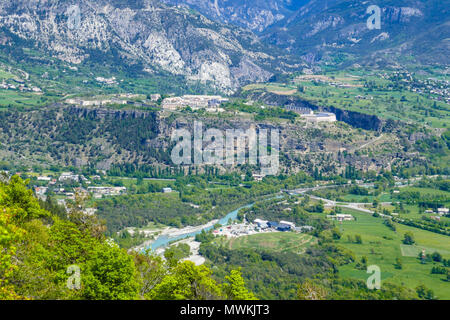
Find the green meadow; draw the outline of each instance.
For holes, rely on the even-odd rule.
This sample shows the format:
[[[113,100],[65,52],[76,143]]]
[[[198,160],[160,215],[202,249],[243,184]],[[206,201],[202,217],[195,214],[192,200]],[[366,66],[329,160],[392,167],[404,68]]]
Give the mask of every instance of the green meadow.
[[[450,237],[407,226],[396,224],[396,233],[383,224],[383,219],[373,217],[369,215],[347,209],[343,212],[352,214],[357,220],[335,224],[343,234],[338,244],[351,250],[355,253],[358,262],[364,255],[368,260],[367,265],[376,265],[380,267],[383,281],[406,286],[413,289],[422,284],[433,290],[436,296],[441,299],[450,299],[450,283],[443,280],[447,275],[431,274],[431,270],[434,265],[442,265],[442,263],[429,262],[421,265],[418,255],[424,248],[427,253],[439,252],[446,259],[450,259]],[[355,268],[356,263],[340,267],[340,276],[351,278],[367,279],[369,275],[363,270],[359,270]],[[405,232],[413,232],[416,245],[404,245],[402,242]],[[362,238],[363,244],[352,243],[348,239],[349,235],[353,237],[359,234]],[[396,269],[396,258],[401,259],[402,269]]]
[[[301,234],[290,232],[275,232],[271,233],[262,233],[236,238],[227,239],[223,238],[219,238],[215,241],[231,249],[261,249],[279,252],[288,252],[303,253],[307,247],[317,243],[317,239],[311,235],[305,234]]]
[[[434,128],[444,128],[450,126],[450,112],[449,105],[444,102],[431,99],[429,95],[424,95],[404,89],[386,89],[390,85],[395,85],[390,79],[383,79],[374,74],[368,73],[363,70],[351,70],[351,75],[348,71],[330,72],[323,75],[307,76],[301,76],[287,83],[253,84],[243,87],[244,92],[252,90],[265,90],[272,93],[295,95],[321,105],[333,106],[338,108],[365,113],[395,120],[412,121],[418,123],[425,123]],[[364,87],[367,82],[378,86],[373,88]],[[333,86],[332,83],[346,85],[346,87]],[[301,92],[297,91],[299,87],[303,88]],[[358,96],[366,98],[357,100]],[[319,79],[323,82],[315,81]]]
[[[24,93],[16,91],[10,90],[0,89],[0,108],[5,108],[11,106],[16,107],[20,107],[31,108],[50,102],[47,98],[37,94],[33,93]]]

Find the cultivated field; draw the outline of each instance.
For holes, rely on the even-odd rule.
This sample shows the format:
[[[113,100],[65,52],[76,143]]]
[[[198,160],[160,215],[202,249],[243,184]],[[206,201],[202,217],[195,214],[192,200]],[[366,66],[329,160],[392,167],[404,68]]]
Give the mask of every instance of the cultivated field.
[[[255,249],[262,249],[279,252],[290,252],[303,253],[306,248],[316,243],[317,239],[311,235],[303,234],[299,234],[291,232],[276,232],[272,233],[263,233],[247,236],[225,240],[219,240],[226,246],[232,249],[250,248]]]
[[[450,284],[443,280],[447,275],[431,274],[431,270],[434,265],[442,265],[442,263],[429,262],[425,264],[421,264],[418,258],[419,253],[423,248],[428,253],[438,252],[446,259],[450,259],[450,237],[395,223],[397,231],[393,231],[383,224],[383,219],[349,210],[343,210],[347,213],[351,213],[357,220],[336,224],[342,233],[342,238],[337,243],[351,250],[356,254],[358,262],[365,255],[368,260],[367,265],[377,265],[381,268],[382,279],[392,283],[404,285],[413,289],[422,284],[434,291],[435,295],[442,299],[450,299]],[[369,275],[363,270],[359,270],[355,268],[356,263],[340,267],[340,272],[343,277],[359,278],[365,280]],[[411,246],[402,244],[404,234],[409,231],[413,233],[417,245]],[[348,240],[348,235],[353,236],[360,234],[364,243],[360,244],[353,243]],[[398,257],[402,263],[402,269],[396,269],[395,264]]]

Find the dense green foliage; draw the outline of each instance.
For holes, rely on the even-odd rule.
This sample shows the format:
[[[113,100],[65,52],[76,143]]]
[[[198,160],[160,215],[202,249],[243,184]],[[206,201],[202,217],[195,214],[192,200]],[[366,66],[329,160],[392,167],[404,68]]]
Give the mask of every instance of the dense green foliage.
[[[108,231],[114,233],[126,227],[144,227],[150,222],[154,222],[177,227],[192,225],[198,225],[206,223],[213,219],[220,218],[232,211],[251,202],[277,193],[283,188],[293,188],[299,184],[311,180],[303,173],[291,176],[267,177],[262,183],[248,182],[241,186],[242,178],[234,174],[220,176],[212,175],[206,175],[178,176],[174,185],[177,192],[166,194],[157,193],[149,194],[125,195],[96,201],[99,216],[107,221]]]
[[[181,226],[182,224],[196,223],[197,216],[201,211],[180,200],[177,195],[173,194],[164,195],[162,194],[148,194],[146,195],[133,195],[123,196],[97,201],[98,213],[99,216],[106,219],[108,230],[113,233],[127,227],[140,227],[145,226],[151,222],[155,222],[175,226]]]
[[[175,255],[167,262],[150,254],[135,253],[129,254],[110,239],[105,238],[99,226],[100,222],[93,216],[87,216],[76,210],[78,203],[69,210],[66,218],[62,218],[40,208],[39,203],[20,178],[14,177],[7,183],[0,183],[0,299],[89,299],[93,300],[138,299],[206,299],[215,298],[230,299],[253,298],[252,294],[245,289],[244,283],[238,272],[234,271],[226,278],[222,278],[224,283],[218,282],[211,277],[211,272],[206,266],[198,267],[190,262],[180,262]]]
[[[237,102],[235,103],[229,103],[224,105],[225,108],[229,110],[234,110],[247,113],[254,114],[255,116],[255,120],[258,121],[267,119],[272,118],[277,118],[286,119],[294,121],[299,115],[291,111],[288,111],[282,108],[278,107],[260,107],[248,105],[241,103]]]
[[[369,290],[365,282],[360,280],[345,280],[340,278],[337,272],[337,266],[353,262],[355,258],[352,253],[345,249],[331,244],[309,248],[303,256],[293,253],[286,253],[254,250],[248,249],[232,250],[210,244],[203,244],[200,252],[205,255],[215,267],[214,272],[215,276],[221,277],[231,269],[238,267],[242,268],[245,281],[258,298],[265,299],[298,299],[317,300],[330,299],[335,300],[368,299],[372,300],[385,299],[418,299],[417,294],[412,290],[388,283],[384,284],[381,290]]]

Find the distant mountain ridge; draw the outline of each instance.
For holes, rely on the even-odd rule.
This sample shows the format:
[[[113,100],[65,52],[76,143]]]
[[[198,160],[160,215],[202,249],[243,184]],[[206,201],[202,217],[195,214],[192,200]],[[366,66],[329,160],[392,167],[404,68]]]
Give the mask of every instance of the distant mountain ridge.
[[[15,43],[14,38],[33,42],[34,49],[40,50],[69,63],[77,64],[94,59],[94,56],[107,57],[118,64],[142,65],[142,69],[150,73],[161,70],[177,75],[184,75],[188,80],[208,82],[223,91],[230,92],[244,83],[268,80],[273,73],[274,58],[268,53],[267,46],[262,44],[252,32],[233,26],[228,26],[212,21],[189,9],[165,5],[155,0],[114,1],[98,0],[59,1],[55,0],[20,0],[12,2],[0,2],[0,46],[25,45]]]
[[[354,56],[367,62],[375,61],[383,57],[394,59],[399,56],[412,56],[420,63],[432,63],[449,64],[448,52],[450,51],[450,2],[434,0],[397,0],[364,2],[353,0],[311,0],[288,19],[273,26],[264,34],[264,40],[271,44],[287,50],[291,53],[308,57],[309,61],[319,60],[331,54],[342,53]],[[381,29],[370,30],[367,26],[367,21],[371,14],[366,11],[370,5],[378,5],[381,11]]]
[[[397,64],[402,59],[419,63],[449,65],[450,38],[449,1],[394,0],[367,2],[352,0],[131,0],[18,0],[0,2],[0,53],[11,52],[10,48],[21,48],[34,52],[34,60],[41,55],[49,56],[72,65],[86,64],[93,73],[96,65],[112,69],[117,66],[122,66],[149,78],[159,73],[168,81],[173,81],[175,75],[186,82],[201,83],[223,93],[232,93],[243,84],[267,81],[277,75],[302,70],[320,62],[338,66],[353,63],[378,66],[388,63]],[[381,9],[381,29],[370,30],[366,24],[370,15],[366,11],[369,5],[379,5]]]
[[[221,23],[232,24],[246,28],[258,33],[264,32],[267,28],[280,21],[287,19],[310,0],[160,0],[163,2],[173,5],[182,5],[187,6],[196,10],[210,18]]]

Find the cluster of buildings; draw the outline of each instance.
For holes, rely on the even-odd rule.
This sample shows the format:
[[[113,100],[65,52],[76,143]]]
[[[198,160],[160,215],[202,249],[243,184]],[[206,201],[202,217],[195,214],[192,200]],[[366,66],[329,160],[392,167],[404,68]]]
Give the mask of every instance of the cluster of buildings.
[[[338,88],[350,88],[359,87],[362,85],[356,85],[347,83],[333,82],[332,82],[327,83],[331,86]]]
[[[85,177],[82,175],[73,174],[72,172],[63,172],[60,176],[58,180],[58,181],[63,182],[71,181],[78,182],[82,181],[87,182],[89,182],[89,180]],[[39,178],[38,179],[39,181]]]
[[[425,211],[426,214],[438,214],[440,216],[444,216],[449,214],[449,208],[445,208],[446,207],[442,208],[438,208],[436,212],[435,211],[430,209],[426,210]]]
[[[213,231],[213,235],[220,236],[218,235],[224,236],[228,238],[235,238],[249,235],[256,234],[257,232],[254,226],[250,224],[236,224],[234,225],[233,225],[218,229]]]
[[[117,84],[116,78],[114,77],[111,78],[97,77],[95,80],[100,83],[104,84],[111,85]]]
[[[70,182],[91,184],[92,182],[83,175],[75,174],[71,172],[63,172],[59,177],[55,178],[48,176],[41,176],[37,177],[37,181],[42,182],[40,187],[36,185],[34,189],[37,197],[44,200],[46,199],[46,195],[50,189],[56,194],[64,196],[68,199],[73,200],[75,199],[75,192],[86,193],[92,193],[94,198],[101,198],[105,196],[115,196],[125,194],[128,188],[124,187],[94,186],[86,188],[87,190],[81,187],[73,188],[74,192],[64,189],[64,183]],[[91,180],[98,180],[102,178],[99,176],[93,176]]]
[[[126,193],[127,189],[126,187],[88,187],[88,192],[92,193],[94,198],[99,199],[97,198],[101,198],[105,196],[116,196],[121,195]]]
[[[268,221],[259,219],[255,219],[253,223],[248,223],[234,224],[229,226],[223,227],[213,231],[213,234],[217,236],[224,236],[228,238],[234,238],[256,234],[262,233],[281,232],[286,232],[290,231],[299,232],[307,232],[311,231],[315,228],[311,226],[304,226],[296,227],[295,224],[287,221],[281,221],[277,222],[273,221]]]
[[[45,201],[46,199],[46,195],[48,191],[48,187],[35,187],[35,193],[37,198]]]
[[[104,106],[112,104],[116,104],[123,105],[127,104],[127,101],[119,99],[109,99],[99,100],[101,99],[93,100],[87,100],[75,98],[73,99],[69,99],[65,100],[66,104],[89,107],[87,106]]]
[[[86,107],[98,106],[117,105],[131,105],[140,107],[145,106],[151,107],[150,106],[143,103],[134,101],[129,101],[117,98],[105,99],[101,99],[87,100],[75,98],[73,99],[69,99],[65,100],[65,103],[70,105],[74,105]]]
[[[381,74],[381,78],[390,80],[396,82],[404,87],[409,90],[416,93],[427,95],[432,95],[431,98],[435,100],[450,103],[450,81],[445,79],[437,79],[433,78],[423,79],[418,79],[413,76],[413,74],[408,71],[397,71],[389,75],[388,73]]]
[[[150,103],[158,101],[162,96],[159,94],[154,94],[150,95],[150,101],[142,99],[141,95],[133,94],[118,94],[108,98],[100,98],[94,99],[70,98],[65,100],[65,104],[74,105],[86,107],[98,106],[117,105],[130,105],[140,107],[144,106],[147,107],[151,107],[152,105],[146,103]],[[140,102],[135,100],[139,100],[140,97],[142,100]],[[127,100],[129,99],[134,99],[134,101]]]
[[[51,185],[52,185],[56,184],[57,180],[51,177],[47,176],[40,176],[36,178],[38,179],[37,180],[42,182],[46,182]]]
[[[279,231],[284,232],[290,231],[303,232],[308,232],[313,230],[314,228],[311,226],[304,226],[296,227],[294,223],[286,221],[281,221],[277,222],[273,221],[268,221],[259,219],[255,219],[254,222],[260,230],[265,230],[270,229]]]
[[[333,87],[340,88],[349,88],[362,87],[362,85],[358,84],[354,84],[343,82],[336,81],[325,76],[321,75],[304,75],[299,77],[295,80],[300,81],[311,81],[320,84],[325,84]]]
[[[291,105],[287,105],[286,104],[285,109],[296,113],[302,115],[309,115],[314,114],[311,108],[305,107],[303,107],[297,106],[293,104]]]
[[[39,88],[34,86],[32,87],[27,86],[23,80],[17,80],[13,79],[12,81],[16,82],[15,83],[15,84],[8,83],[4,81],[0,84],[0,89],[11,90],[18,90],[22,92],[29,92],[40,93],[43,91]]]
[[[434,100],[441,101],[448,103],[450,103],[450,82],[447,80],[441,82],[437,80],[433,82],[432,78],[424,81],[419,80],[417,81],[420,85],[418,86],[416,82],[412,85],[411,91],[418,93],[425,94],[430,94],[438,97],[433,98]]]
[[[220,112],[225,110],[219,108],[222,103],[229,101],[229,99],[219,96],[197,95],[185,95],[181,97],[171,97],[164,99],[162,103],[162,107],[167,110],[176,110],[182,108],[189,107],[195,110],[204,109],[207,111],[211,111]]]

